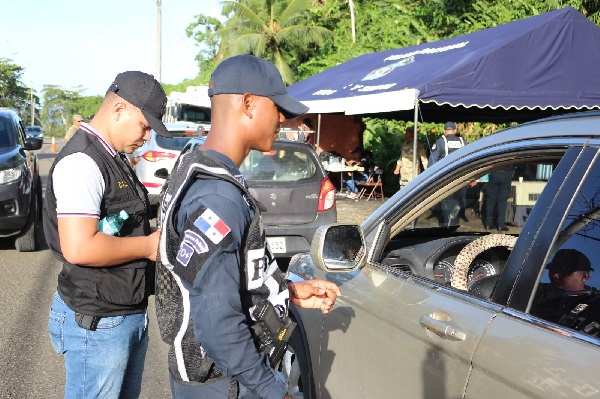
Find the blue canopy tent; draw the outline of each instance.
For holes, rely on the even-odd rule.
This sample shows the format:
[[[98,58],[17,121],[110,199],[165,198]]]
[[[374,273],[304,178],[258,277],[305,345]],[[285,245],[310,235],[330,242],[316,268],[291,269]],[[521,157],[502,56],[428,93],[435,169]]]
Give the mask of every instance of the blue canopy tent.
[[[600,108],[600,28],[572,7],[562,9],[445,40],[363,55],[322,72],[288,87],[288,92],[309,107],[309,113],[321,113],[375,114],[412,110],[416,127],[420,107],[445,111],[430,120],[452,119],[457,120],[486,120],[485,116],[512,113],[516,122],[521,111],[537,114],[544,110],[562,114],[568,110]],[[321,129],[317,126],[317,141]]]

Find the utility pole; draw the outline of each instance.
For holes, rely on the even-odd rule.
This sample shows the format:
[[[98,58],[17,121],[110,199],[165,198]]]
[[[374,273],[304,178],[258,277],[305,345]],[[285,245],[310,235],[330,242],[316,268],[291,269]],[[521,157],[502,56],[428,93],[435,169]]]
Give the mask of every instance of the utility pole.
[[[157,0],[157,58],[156,77],[157,81],[161,83],[161,0]]]
[[[31,124],[29,125],[34,126],[35,124],[34,118],[35,114],[35,107],[33,93],[33,87],[30,87],[30,95],[31,113]]]

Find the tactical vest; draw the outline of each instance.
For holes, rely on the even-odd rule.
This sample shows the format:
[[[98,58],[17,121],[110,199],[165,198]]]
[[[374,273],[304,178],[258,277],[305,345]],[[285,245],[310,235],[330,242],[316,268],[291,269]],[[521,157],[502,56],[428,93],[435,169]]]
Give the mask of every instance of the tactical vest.
[[[444,141],[445,154],[444,157],[453,152],[465,146],[464,140],[462,138],[455,135],[443,135],[442,137]]]
[[[157,267],[156,301],[157,319],[162,339],[170,345],[168,360],[171,375],[177,380],[188,385],[195,385],[225,378],[194,336],[193,329],[193,322],[190,316],[189,292],[181,282],[193,285],[195,278],[204,265],[195,254],[202,253],[210,254],[217,246],[205,237],[187,232],[177,232],[175,228],[177,209],[187,190],[196,179],[220,179],[236,186],[254,212],[240,255],[241,262],[240,269],[241,302],[249,325],[255,324],[251,313],[255,306],[264,299],[268,299],[273,305],[281,318],[287,316],[289,295],[285,279],[267,245],[262,225],[261,212],[262,206],[250,193],[247,188],[232,175],[224,164],[203,151],[195,150],[182,156],[171,174],[171,179],[161,204],[161,234]],[[189,220],[195,220],[202,217],[203,207],[190,215]]]
[[[154,262],[145,259],[141,259],[110,267],[84,267],[68,263],[61,252],[58,232],[58,224],[52,175],[56,164],[63,158],[74,153],[83,153],[91,157],[98,166],[105,183],[105,191],[100,207],[100,218],[125,210],[130,215],[117,236],[124,237],[144,236],[150,234],[150,209],[146,190],[129,166],[121,159],[116,159],[105,149],[101,140],[94,135],[85,131],[81,131],[72,137],[58,155],[48,174],[48,178],[43,226],[47,243],[52,252],[63,264],[63,268],[58,277],[58,291],[61,297],[72,310],[91,316],[105,317],[141,313],[147,308],[147,297],[153,293],[155,274]]]

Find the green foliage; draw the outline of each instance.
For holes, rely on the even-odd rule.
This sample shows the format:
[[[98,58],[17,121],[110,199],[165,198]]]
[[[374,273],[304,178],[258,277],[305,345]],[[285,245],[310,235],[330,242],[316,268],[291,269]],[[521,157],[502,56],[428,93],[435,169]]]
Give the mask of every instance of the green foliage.
[[[64,90],[62,87],[54,85],[45,85],[43,88],[43,106],[41,114],[42,127],[46,133],[50,135],[63,136],[68,128],[72,123],[72,116],[79,113],[85,118],[78,106],[81,96],[77,91]]]
[[[25,117],[29,114],[30,106],[30,89],[23,85],[22,80],[23,68],[13,63],[12,60],[5,58],[0,58],[0,107],[8,107],[17,110],[23,120],[27,120],[31,119]]]
[[[332,37],[332,33],[326,28],[312,24],[306,24],[308,12],[311,0],[241,0],[239,1],[224,1],[223,15],[230,15],[225,25],[209,36],[218,36],[220,40],[217,62],[234,55],[248,53],[268,59],[273,62],[280,72],[285,83],[290,84],[295,81],[295,67],[301,59],[306,58],[324,44],[326,40]]]
[[[189,25],[186,30],[187,36],[195,39],[198,44],[199,50],[196,60],[198,61],[199,71],[199,75],[191,81],[187,80],[173,87],[169,87],[168,92],[175,91],[185,91],[186,86],[197,85],[207,85],[210,79],[210,75],[217,62],[221,60],[222,56],[218,53],[221,40],[219,36],[214,34],[224,26],[217,18],[211,17],[201,14],[195,16],[196,20]]]

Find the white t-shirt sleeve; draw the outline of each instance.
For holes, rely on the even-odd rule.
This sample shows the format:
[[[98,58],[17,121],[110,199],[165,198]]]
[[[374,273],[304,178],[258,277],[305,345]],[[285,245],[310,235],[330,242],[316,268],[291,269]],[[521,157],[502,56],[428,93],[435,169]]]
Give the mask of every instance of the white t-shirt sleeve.
[[[99,218],[101,202],[105,191],[105,184],[101,173],[96,163],[87,155],[83,153],[75,153],[65,157],[58,162],[55,167],[52,176],[54,193],[57,200],[57,217],[86,217]]]

